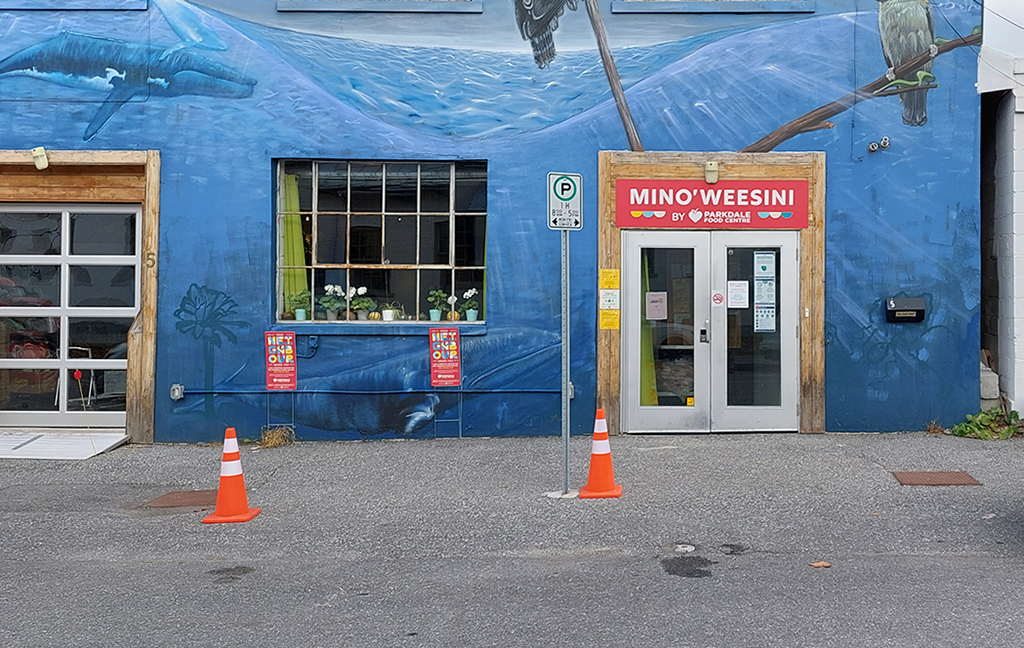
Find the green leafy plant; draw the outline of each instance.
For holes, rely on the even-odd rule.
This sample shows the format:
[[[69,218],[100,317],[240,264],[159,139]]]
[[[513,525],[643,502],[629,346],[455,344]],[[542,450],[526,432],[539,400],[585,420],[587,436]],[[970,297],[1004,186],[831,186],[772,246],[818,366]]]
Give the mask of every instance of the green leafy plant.
[[[385,302],[381,304],[380,308],[382,311],[386,310],[390,310],[395,312],[396,316],[400,314],[404,316],[404,307],[401,302],[396,300],[396,301]]]
[[[297,293],[290,294],[286,296],[286,303],[288,310],[293,311],[296,309],[309,309],[311,304],[311,292],[307,289],[306,289]]]
[[[450,311],[449,296],[444,290],[438,289],[430,291],[427,300],[430,303],[434,305],[434,308],[444,313]]]
[[[974,415],[967,415],[967,420],[954,426],[950,431],[954,436],[976,438],[987,440],[1004,440],[1016,435],[1024,435],[1024,424],[1015,410],[1005,413],[998,407],[994,407]]]
[[[368,312],[373,311],[376,307],[376,302],[369,297],[365,296],[368,289],[364,286],[359,287],[350,287],[348,291],[348,297],[350,301],[350,310],[357,311],[363,310]]]
[[[319,298],[318,302],[325,310],[332,311],[341,311],[345,306],[345,290],[339,285],[334,285],[328,284],[324,286],[325,291],[325,295]]]

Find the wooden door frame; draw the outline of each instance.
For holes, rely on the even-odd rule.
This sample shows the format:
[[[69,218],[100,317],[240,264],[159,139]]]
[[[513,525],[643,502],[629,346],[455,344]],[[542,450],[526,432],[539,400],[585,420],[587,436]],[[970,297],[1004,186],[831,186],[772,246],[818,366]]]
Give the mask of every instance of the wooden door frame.
[[[36,170],[30,150],[0,150],[0,184],[0,202],[97,203],[124,203],[141,205],[142,248],[140,252],[141,288],[139,312],[130,329],[128,343],[128,363],[126,393],[126,431],[132,443],[152,443],[154,438],[156,327],[159,225],[160,171],[160,151],[46,151],[49,167],[43,170]]]
[[[801,375],[799,412],[801,433],[824,433],[825,412],[824,365],[824,260],[825,154],[821,152],[771,153],[740,153],[720,152],[702,153],[601,151],[599,155],[599,191],[598,270],[617,270],[622,277],[621,250],[621,229],[615,225],[615,184],[618,179],[705,179],[705,161],[719,162],[718,177],[723,180],[782,179],[809,181],[809,225],[800,231],[800,355]],[[597,406],[606,410],[609,431],[614,434],[620,433],[620,374],[621,328],[602,329],[599,317],[597,335]]]

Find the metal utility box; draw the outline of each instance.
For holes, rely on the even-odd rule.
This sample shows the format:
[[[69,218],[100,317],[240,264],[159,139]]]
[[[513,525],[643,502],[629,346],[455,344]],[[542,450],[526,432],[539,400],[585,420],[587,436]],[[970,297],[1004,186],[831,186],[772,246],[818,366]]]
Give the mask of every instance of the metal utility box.
[[[909,323],[923,321],[925,313],[925,300],[922,298],[890,297],[886,299],[886,318],[888,322]]]

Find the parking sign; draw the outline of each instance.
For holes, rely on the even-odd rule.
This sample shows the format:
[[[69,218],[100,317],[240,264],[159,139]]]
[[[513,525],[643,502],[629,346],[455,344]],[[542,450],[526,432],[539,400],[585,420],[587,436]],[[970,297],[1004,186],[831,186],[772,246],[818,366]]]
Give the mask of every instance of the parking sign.
[[[578,174],[560,173],[548,173],[548,228],[554,230],[582,230],[582,176]]]

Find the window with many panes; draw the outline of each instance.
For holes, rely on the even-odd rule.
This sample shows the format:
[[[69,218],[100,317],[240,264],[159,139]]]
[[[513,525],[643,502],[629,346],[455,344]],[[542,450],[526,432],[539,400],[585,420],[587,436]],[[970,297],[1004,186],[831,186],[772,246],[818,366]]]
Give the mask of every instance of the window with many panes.
[[[277,223],[278,234],[277,309],[279,319],[338,321],[364,321],[369,324],[440,320],[482,321],[484,313],[487,170],[486,161],[413,162],[281,160],[277,165],[278,180]]]

